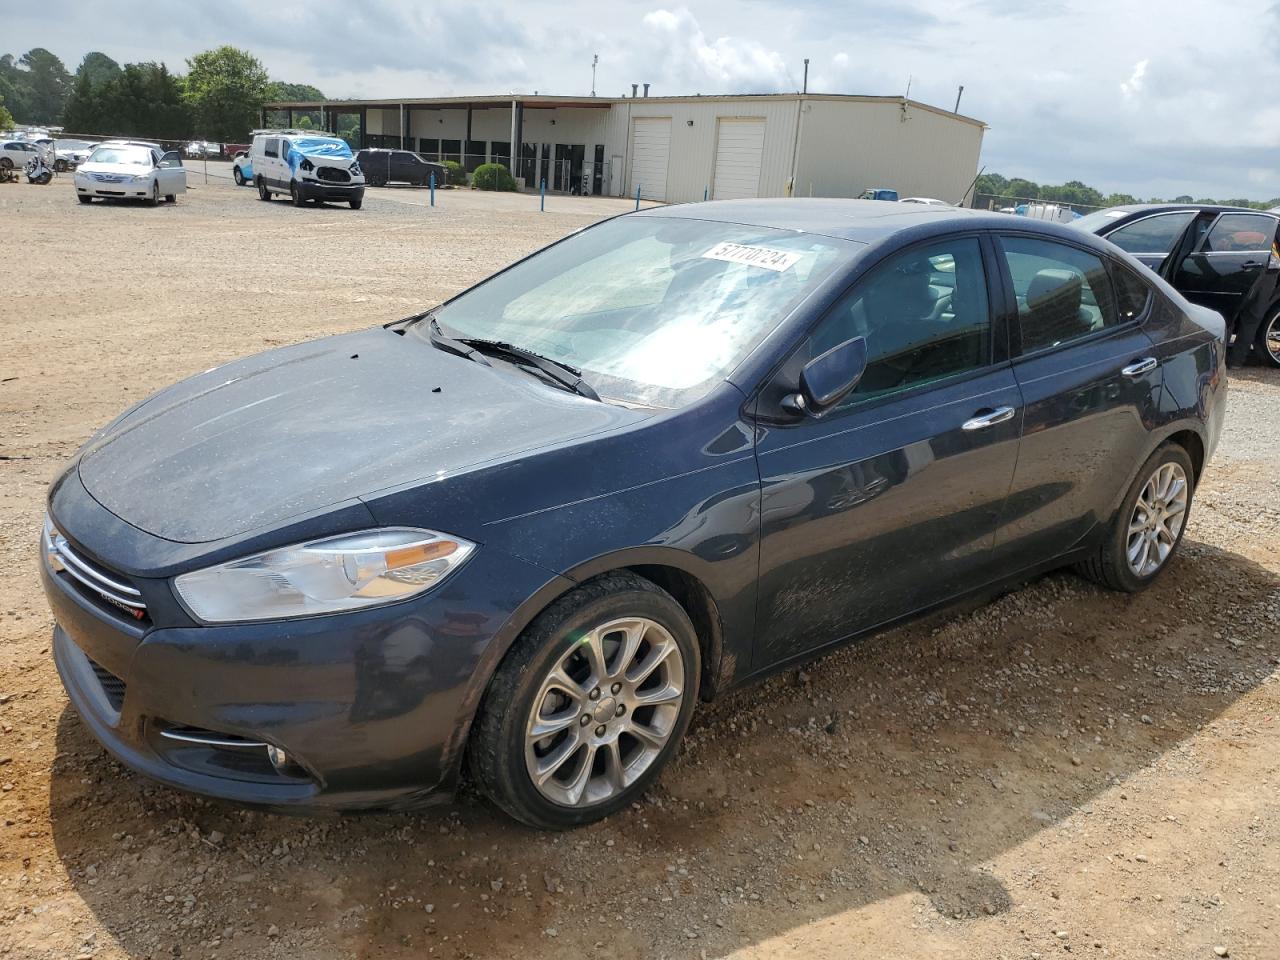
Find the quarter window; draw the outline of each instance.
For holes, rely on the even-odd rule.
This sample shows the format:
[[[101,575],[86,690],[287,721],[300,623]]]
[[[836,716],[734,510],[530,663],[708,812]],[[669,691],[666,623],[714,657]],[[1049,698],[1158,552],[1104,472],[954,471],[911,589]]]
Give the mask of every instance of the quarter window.
[[[810,338],[810,355],[814,357],[843,342],[861,336],[868,341],[868,367],[847,403],[890,393],[986,366],[990,361],[990,318],[986,283],[979,243],[974,237],[940,241],[899,254],[873,270],[831,309]]]
[[[1145,312],[1151,296],[1150,287],[1131,270],[1119,264],[1113,264],[1112,280],[1114,285],[1119,323],[1125,323],[1139,319]]]
[[[1203,252],[1268,252],[1276,238],[1276,221],[1269,217],[1255,214],[1223,214],[1215,223],[1209,233],[1203,248]]]
[[[1023,354],[1054,347],[1086,336],[1118,323],[1106,266],[1100,258],[1083,250],[1047,240],[1021,237],[1004,237],[1001,242],[1017,299]]]
[[[1127,252],[1135,254],[1167,254],[1195,215],[1195,211],[1180,211],[1180,212],[1151,216],[1119,228],[1106,236],[1108,240]]]

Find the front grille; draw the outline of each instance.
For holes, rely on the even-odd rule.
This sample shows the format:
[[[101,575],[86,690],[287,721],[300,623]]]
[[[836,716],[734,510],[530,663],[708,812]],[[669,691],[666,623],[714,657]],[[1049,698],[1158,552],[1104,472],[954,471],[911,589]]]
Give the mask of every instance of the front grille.
[[[348,171],[337,168],[321,166],[317,169],[316,174],[317,178],[331,182],[338,183],[348,183],[352,180]]]
[[[134,620],[145,621],[147,617],[147,607],[139,591],[123,577],[107,570],[79,554],[56,528],[46,521],[45,536],[45,549],[50,563],[54,570],[67,576],[80,591],[93,599],[101,601],[123,612]]]
[[[101,685],[104,694],[108,702],[117,713],[121,711],[126,691],[126,683],[90,658],[89,663],[93,672]]]
[[[119,183],[123,182],[123,177],[119,175],[95,173],[90,175],[97,181],[107,183]]]

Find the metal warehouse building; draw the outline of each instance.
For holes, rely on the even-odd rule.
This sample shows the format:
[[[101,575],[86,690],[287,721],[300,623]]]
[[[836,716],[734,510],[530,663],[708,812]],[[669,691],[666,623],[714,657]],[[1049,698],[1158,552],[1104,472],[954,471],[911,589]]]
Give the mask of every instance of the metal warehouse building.
[[[310,114],[325,129],[336,133],[342,116],[358,116],[360,142],[365,146],[406,148],[433,159],[456,160],[470,170],[485,162],[502,162],[532,190],[544,179],[549,190],[643,198],[669,202],[773,196],[856,196],[869,187],[890,187],[904,196],[927,196],[958,203],[974,181],[985,125],[980,121],[901,97],[801,94],[605,98],[520,95],[366,101],[281,102],[266,105],[262,118],[275,111],[292,127],[298,114]]]

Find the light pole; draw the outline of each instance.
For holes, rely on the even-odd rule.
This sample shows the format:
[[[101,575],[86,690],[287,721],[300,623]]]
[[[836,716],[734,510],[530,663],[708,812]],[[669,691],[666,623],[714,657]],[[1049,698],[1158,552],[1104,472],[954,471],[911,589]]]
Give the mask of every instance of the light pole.
[[[596,71],[599,58],[597,53],[593,55],[592,70],[592,77],[591,96],[596,97]]]

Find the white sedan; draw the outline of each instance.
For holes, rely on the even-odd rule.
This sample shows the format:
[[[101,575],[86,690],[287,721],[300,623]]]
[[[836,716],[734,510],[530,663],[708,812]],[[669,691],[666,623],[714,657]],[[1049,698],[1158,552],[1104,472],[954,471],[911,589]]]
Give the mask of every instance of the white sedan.
[[[75,170],[74,179],[79,202],[89,204],[94,197],[122,199],[141,199],[155,206],[163,198],[171,203],[186,190],[186,174],[178,151],[161,152],[158,148],[149,145],[116,142],[98,146],[84,163]]]

